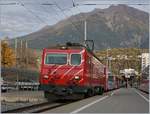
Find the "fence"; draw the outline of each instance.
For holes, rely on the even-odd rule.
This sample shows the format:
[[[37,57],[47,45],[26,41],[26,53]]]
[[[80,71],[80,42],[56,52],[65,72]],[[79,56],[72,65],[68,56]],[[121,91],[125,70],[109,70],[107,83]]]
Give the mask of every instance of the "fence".
[[[1,76],[3,81],[2,84],[2,89],[6,90],[5,89],[9,90],[7,89],[9,88],[14,88],[18,90],[22,89],[23,90],[37,90],[39,85],[39,72],[30,70],[23,69],[13,68],[3,68],[5,67],[1,68]]]

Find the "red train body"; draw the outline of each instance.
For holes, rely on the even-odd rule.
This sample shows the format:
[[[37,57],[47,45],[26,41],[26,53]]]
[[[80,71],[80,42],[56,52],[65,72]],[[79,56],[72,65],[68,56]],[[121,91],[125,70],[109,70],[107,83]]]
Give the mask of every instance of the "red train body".
[[[142,79],[140,82],[140,86],[139,84],[138,89],[141,89],[139,90],[143,91],[147,93],[149,93],[149,79]]]
[[[45,91],[45,95],[47,98],[48,94],[52,94],[62,96],[70,95],[75,94],[82,94],[86,96],[90,96],[94,94],[101,94],[109,89],[108,86],[108,71],[106,66],[102,64],[98,58],[90,51],[89,51],[84,47],[77,47],[71,46],[73,47],[64,47],[44,49],[43,52],[42,60],[41,69],[40,83],[41,89]]]
[[[149,93],[149,66],[148,66],[144,68],[141,74],[142,74],[140,80],[139,79],[138,83],[135,84],[137,85],[133,85],[142,91],[148,93]]]

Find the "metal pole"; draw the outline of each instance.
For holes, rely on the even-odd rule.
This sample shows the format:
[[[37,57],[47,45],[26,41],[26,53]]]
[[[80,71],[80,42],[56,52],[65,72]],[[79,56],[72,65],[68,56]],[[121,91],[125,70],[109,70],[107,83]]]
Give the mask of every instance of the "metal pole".
[[[21,68],[22,66],[22,62],[23,54],[22,56],[23,48],[22,49],[23,45],[22,43],[23,43],[21,39],[20,42],[21,43],[20,46],[20,51],[21,49],[20,56],[20,62],[19,60],[20,64],[19,62],[20,66],[20,69],[19,67],[20,73],[20,77],[22,73],[21,74],[22,70]],[[18,82],[19,80],[19,75],[18,77]]]
[[[0,26],[2,23],[2,6],[0,6]]]
[[[28,43],[26,39],[26,63],[28,69]]]
[[[22,50],[23,52],[22,47],[22,39],[21,41],[21,54],[20,52],[21,58],[20,56],[21,60],[22,62]]]
[[[111,74],[112,72],[111,65],[111,61],[112,57],[110,55],[109,62],[109,67]]]
[[[25,43],[25,47],[26,53],[25,51],[26,55],[26,72],[28,68],[28,43],[26,39]],[[28,90],[28,85],[27,87],[27,92]],[[26,76],[26,78],[27,78],[27,77]]]
[[[15,39],[15,48],[16,60],[17,58],[17,39]]]
[[[108,59],[108,47],[107,49],[107,64],[106,64],[108,68],[109,68],[108,62],[109,64]]]
[[[77,6],[76,5],[74,0],[72,0],[73,4],[73,7]]]
[[[111,61],[108,54],[110,54],[108,52],[110,49],[111,48],[107,48],[107,68],[108,66],[109,71],[111,71]]]
[[[85,18],[84,25],[84,39],[86,42],[87,38],[87,23]]]
[[[111,73],[111,57],[109,60],[109,67]]]
[[[17,37],[15,40],[15,47],[16,59],[16,69],[17,75],[16,73],[17,77],[17,91],[18,89],[18,73],[17,66],[18,62],[17,57],[18,57],[17,52],[17,46],[18,48],[17,43]]]

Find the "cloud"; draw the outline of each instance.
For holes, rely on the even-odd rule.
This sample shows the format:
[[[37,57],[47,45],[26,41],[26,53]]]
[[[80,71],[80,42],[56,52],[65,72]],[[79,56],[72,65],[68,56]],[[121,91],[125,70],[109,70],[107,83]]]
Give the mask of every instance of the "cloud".
[[[12,38],[12,37],[16,37],[22,35],[34,32],[38,30],[47,25],[52,25],[65,18],[69,17],[69,16],[77,14],[81,12],[89,12],[93,10],[95,8],[106,8],[110,5],[102,5],[88,6],[80,5],[76,7],[72,7],[72,0],[6,0],[1,0],[1,3],[5,4],[10,3],[16,3],[16,5],[0,5],[1,9],[1,13],[0,37],[8,36]],[[80,4],[89,3],[110,4],[132,4],[143,3],[148,4],[148,0],[121,0],[107,0],[109,1],[103,0],[75,0],[76,3]],[[149,9],[148,5],[130,5],[132,6],[145,11],[149,11]],[[57,5],[40,5],[43,4],[47,4],[45,3],[51,4],[55,4],[56,1]],[[23,3],[25,5],[20,5]],[[22,2],[20,3],[19,1],[20,1]]]

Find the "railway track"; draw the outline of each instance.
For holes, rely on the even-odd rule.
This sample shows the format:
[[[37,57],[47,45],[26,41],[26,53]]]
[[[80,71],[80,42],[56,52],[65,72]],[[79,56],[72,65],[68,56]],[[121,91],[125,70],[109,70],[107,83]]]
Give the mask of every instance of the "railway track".
[[[69,102],[63,101],[65,102],[46,102],[34,105],[23,107],[15,109],[2,112],[3,113],[38,113],[43,112],[47,110],[53,109],[70,103],[72,102],[70,101],[71,102],[67,101]]]
[[[75,102],[79,100],[83,100],[81,99],[73,99],[75,100],[71,99],[73,100],[54,100],[50,102],[46,102],[32,105],[28,106],[22,107],[15,109],[4,111],[1,112],[3,113],[39,113],[49,110],[59,107],[65,105]],[[110,91],[109,91],[104,94],[109,94]]]
[[[147,94],[149,94],[149,91],[148,91],[135,87],[136,89],[141,91]]]
[[[147,94],[149,94],[149,91],[144,90],[140,89],[137,89]]]

